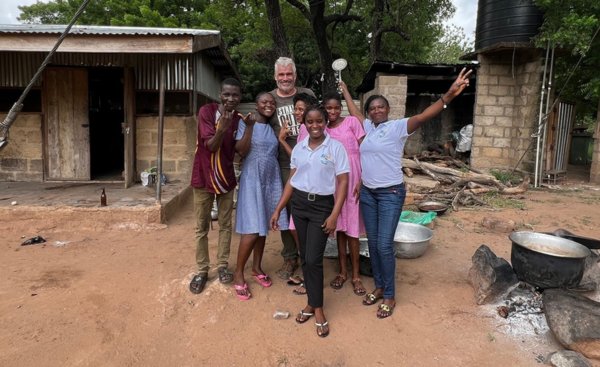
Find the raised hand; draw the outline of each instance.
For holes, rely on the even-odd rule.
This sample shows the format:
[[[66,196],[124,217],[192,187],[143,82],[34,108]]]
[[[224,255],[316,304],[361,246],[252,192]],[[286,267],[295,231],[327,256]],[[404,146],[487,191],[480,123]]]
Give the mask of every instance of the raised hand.
[[[469,86],[469,77],[473,70],[471,69],[467,71],[467,69],[463,68],[456,79],[452,84],[446,94],[450,97],[453,98],[459,95],[465,88]]]
[[[249,112],[246,116],[242,117],[243,120],[246,125],[246,126],[250,126],[254,125],[257,120],[256,115],[257,114],[253,112]]]
[[[217,129],[223,131],[227,131],[229,128],[232,122],[233,113],[234,112],[225,110],[220,117],[217,123]]]
[[[281,127],[280,131],[279,132],[278,140],[281,142],[281,141],[285,141],[289,134],[289,129],[286,127]]]

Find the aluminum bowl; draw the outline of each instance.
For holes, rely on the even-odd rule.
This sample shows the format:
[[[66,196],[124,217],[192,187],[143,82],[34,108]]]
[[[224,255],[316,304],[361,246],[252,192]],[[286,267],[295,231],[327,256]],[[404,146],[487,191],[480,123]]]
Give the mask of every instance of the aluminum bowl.
[[[422,202],[417,205],[418,209],[422,212],[435,212],[438,214],[436,215],[441,215],[447,211],[449,206],[441,202],[433,201],[424,201],[426,202]]]
[[[395,253],[397,258],[411,259],[419,257],[423,255],[429,246],[429,242],[433,235],[433,231],[425,226],[417,224],[404,222],[399,222],[394,235]]]

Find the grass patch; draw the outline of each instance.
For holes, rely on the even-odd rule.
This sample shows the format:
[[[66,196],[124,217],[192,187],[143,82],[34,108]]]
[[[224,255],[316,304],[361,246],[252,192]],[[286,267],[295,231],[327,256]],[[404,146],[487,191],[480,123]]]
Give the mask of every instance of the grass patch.
[[[522,178],[519,174],[512,172],[508,170],[492,169],[491,171],[490,169],[490,174],[496,178],[499,181],[506,185],[506,184],[515,185],[521,183],[522,179]]]
[[[488,192],[483,195],[482,198],[486,203],[494,208],[501,208],[505,209],[509,208],[516,209],[525,209],[526,207],[523,201],[504,196],[496,192]]]

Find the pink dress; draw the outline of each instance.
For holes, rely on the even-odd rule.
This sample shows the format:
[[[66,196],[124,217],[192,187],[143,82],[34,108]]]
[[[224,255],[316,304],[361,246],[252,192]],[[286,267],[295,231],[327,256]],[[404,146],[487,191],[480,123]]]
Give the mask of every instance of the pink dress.
[[[365,233],[364,227],[360,213],[359,206],[354,195],[354,189],[360,180],[361,174],[361,170],[359,150],[359,142],[365,135],[364,129],[360,121],[355,116],[347,116],[341,123],[334,128],[327,128],[326,131],[331,137],[341,142],[345,148],[349,158],[350,170],[348,188],[348,194],[337,221],[337,231],[345,232],[348,237],[359,238],[360,234]],[[309,135],[306,128],[302,123],[298,137],[298,143]],[[291,229],[296,229],[290,224]]]

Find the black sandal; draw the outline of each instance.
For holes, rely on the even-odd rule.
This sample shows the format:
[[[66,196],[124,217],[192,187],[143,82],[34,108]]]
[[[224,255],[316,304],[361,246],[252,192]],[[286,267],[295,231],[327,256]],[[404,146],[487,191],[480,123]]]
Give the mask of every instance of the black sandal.
[[[205,274],[196,274],[192,279],[189,285],[189,288],[192,293],[197,294],[201,293],[203,290],[206,284],[207,280],[207,275]]]
[[[228,271],[226,267],[222,267],[218,269],[218,273],[219,281],[223,284],[227,284],[232,282],[233,280],[233,275],[232,273]]]

